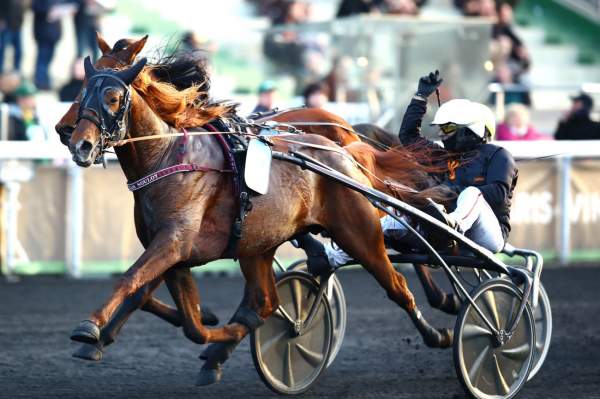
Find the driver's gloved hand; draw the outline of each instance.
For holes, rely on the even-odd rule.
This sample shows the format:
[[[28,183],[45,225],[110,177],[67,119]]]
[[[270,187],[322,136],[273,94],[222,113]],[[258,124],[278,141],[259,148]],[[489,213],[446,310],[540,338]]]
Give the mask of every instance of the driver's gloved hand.
[[[438,70],[434,71],[436,72],[432,72],[427,75],[420,78],[418,85],[417,95],[422,97],[427,98],[440,86],[443,81],[439,74]]]

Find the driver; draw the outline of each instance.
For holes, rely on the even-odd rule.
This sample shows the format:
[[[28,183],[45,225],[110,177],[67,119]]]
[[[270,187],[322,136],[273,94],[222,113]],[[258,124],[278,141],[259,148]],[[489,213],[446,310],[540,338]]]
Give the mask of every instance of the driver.
[[[513,157],[506,149],[489,143],[495,132],[495,119],[491,110],[485,105],[463,99],[456,99],[444,103],[435,114],[432,125],[439,127],[439,134],[443,147],[421,136],[422,119],[426,112],[428,99],[438,88],[443,81],[437,71],[420,78],[417,93],[413,96],[404,116],[399,133],[399,138],[403,145],[418,148],[422,145],[434,150],[441,150],[446,156],[441,158],[446,165],[441,165],[446,173],[431,176],[439,183],[447,186],[458,197],[449,205],[451,211],[446,217],[449,224],[480,245],[494,253],[503,249],[510,231],[510,222],[509,215],[513,191],[517,181],[518,172]],[[314,271],[321,270],[325,267],[336,267],[346,263],[352,259],[334,244],[324,246],[319,242],[307,234],[298,238],[298,245],[307,252],[309,270]],[[392,239],[405,229],[402,225],[388,215],[381,219],[384,235]]]

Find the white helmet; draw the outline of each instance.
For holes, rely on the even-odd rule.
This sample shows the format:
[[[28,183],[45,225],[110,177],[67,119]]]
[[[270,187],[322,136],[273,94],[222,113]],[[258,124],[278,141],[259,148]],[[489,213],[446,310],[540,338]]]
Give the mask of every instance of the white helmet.
[[[464,99],[454,99],[442,104],[435,115],[431,125],[442,125],[450,123],[465,126],[487,143],[494,136],[496,123],[494,115],[490,108],[483,104]]]

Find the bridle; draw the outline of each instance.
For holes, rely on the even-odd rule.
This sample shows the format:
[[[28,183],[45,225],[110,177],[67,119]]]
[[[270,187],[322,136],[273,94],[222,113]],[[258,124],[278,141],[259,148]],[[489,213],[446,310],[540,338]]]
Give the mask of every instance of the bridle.
[[[126,123],[130,111],[131,101],[131,91],[129,86],[120,78],[114,74],[106,73],[98,73],[88,79],[88,86],[84,91],[82,99],[79,106],[76,124],[84,119],[93,123],[98,129],[100,133],[100,151],[94,163],[99,163],[103,162],[103,156],[107,149],[107,143],[123,140],[127,134]],[[104,94],[108,88],[103,88],[105,81],[109,79],[115,80],[124,91],[124,98],[117,112],[114,113],[107,109],[102,100]]]

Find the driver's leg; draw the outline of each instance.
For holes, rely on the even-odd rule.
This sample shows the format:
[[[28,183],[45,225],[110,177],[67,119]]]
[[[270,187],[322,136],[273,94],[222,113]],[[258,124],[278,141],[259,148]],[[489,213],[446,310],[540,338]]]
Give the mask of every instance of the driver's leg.
[[[307,254],[307,264],[309,271],[316,276],[326,269],[335,268],[346,264],[353,260],[350,256],[333,242],[324,244],[317,240],[309,234],[305,234],[296,238],[299,247],[305,250]],[[399,222],[390,216],[386,215],[380,219],[384,236],[394,241],[400,241],[408,235],[410,235],[407,229]]]
[[[495,253],[501,250],[504,245],[504,240],[498,220],[490,206],[484,198],[480,190],[471,186],[462,191],[457,200],[457,207],[450,215],[456,222],[459,228],[466,236],[487,249]]]

